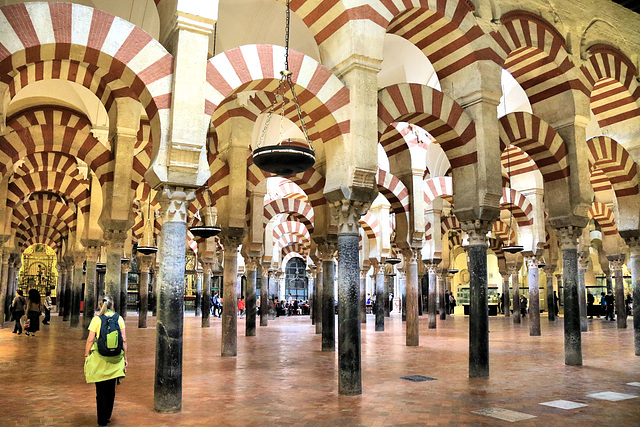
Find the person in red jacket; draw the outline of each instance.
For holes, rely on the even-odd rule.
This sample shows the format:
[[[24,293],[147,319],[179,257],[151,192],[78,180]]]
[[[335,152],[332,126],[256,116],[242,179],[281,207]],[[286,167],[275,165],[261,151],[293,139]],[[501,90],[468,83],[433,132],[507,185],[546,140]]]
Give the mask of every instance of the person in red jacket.
[[[240,317],[242,317],[244,315],[245,311],[245,302],[243,297],[242,296],[238,302],[238,312]]]

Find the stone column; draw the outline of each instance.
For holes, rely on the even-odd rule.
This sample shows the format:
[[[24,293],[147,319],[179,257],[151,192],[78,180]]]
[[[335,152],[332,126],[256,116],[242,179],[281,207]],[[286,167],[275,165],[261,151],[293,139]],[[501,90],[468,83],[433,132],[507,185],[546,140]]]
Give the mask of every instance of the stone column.
[[[138,328],[147,328],[147,322],[149,301],[148,300],[149,288],[151,276],[150,275],[151,266],[153,265],[153,255],[143,255],[138,252],[137,259],[140,272],[138,295],[140,303],[138,322]]]
[[[203,273],[203,285],[202,308],[202,314],[201,327],[206,328],[210,327],[211,305],[211,293],[214,259],[202,259]]]
[[[73,294],[74,272],[74,261],[72,257],[67,256],[66,269],[67,271],[65,287],[64,312],[63,321],[69,321],[72,313],[72,298]]]
[[[128,284],[128,275],[130,267],[130,263],[129,259],[123,260],[121,258],[121,270],[120,303],[120,311],[119,313],[125,320],[127,316]]]
[[[437,279],[439,298],[439,302],[440,320],[446,320],[445,300],[446,277],[448,274],[447,270],[440,269],[438,274]]]
[[[96,298],[97,270],[96,264],[100,251],[99,241],[95,241],[93,245],[87,244],[86,247],[86,271],[85,282],[84,301],[82,329],[83,331],[83,339],[86,340],[89,332],[88,329],[89,325],[95,314],[95,310],[97,305]]]
[[[636,356],[640,356],[640,239],[637,237],[626,238],[626,242],[630,249],[630,258],[627,267],[631,274],[633,294],[633,319],[634,331],[635,353]]]
[[[362,393],[361,370],[361,336],[359,316],[360,304],[360,283],[358,271],[359,267],[359,219],[370,205],[361,202],[349,200],[341,200],[330,204],[332,216],[337,219],[338,229],[337,243],[338,249],[338,392],[342,395],[358,395]]]
[[[433,259],[425,260],[425,264],[428,272],[429,278],[428,307],[428,329],[436,329],[437,325],[436,315],[437,307],[437,301],[436,297],[437,291],[437,266],[441,260]]]
[[[58,316],[64,316],[64,303],[65,293],[66,277],[67,273],[66,264],[64,261],[59,261],[57,265],[59,277],[58,284],[57,293],[56,291],[58,311]]]
[[[392,267],[392,272],[386,276],[383,299],[384,299],[383,304],[384,309],[385,317],[390,317],[390,312],[391,308],[389,305],[389,297],[390,289],[392,290],[394,287],[394,279],[395,275],[393,272],[393,265]],[[404,308],[405,302],[405,294],[404,292],[405,288],[400,284],[401,303]],[[402,320],[406,320],[406,311],[405,314],[405,318]],[[401,308],[401,310],[405,310]]]
[[[541,336],[540,319],[539,296],[539,270],[538,266],[539,260],[535,257],[527,257],[528,273],[529,304],[530,330],[530,336]]]
[[[319,246],[319,250],[323,263],[323,278],[322,315],[322,351],[329,352],[335,351],[335,308],[334,283],[335,275],[334,256],[337,240],[336,236],[327,236],[326,241]],[[359,271],[357,265],[355,271]]]
[[[556,229],[562,252],[563,262],[563,276],[564,284],[563,288],[564,300],[564,328],[565,336],[564,340],[565,354],[565,364],[575,366],[582,365],[582,353],[578,285],[577,281],[578,271],[578,256],[577,252],[578,240],[582,230],[574,226]]]
[[[624,286],[622,271],[625,259],[625,254],[617,254],[619,255],[607,256],[607,257],[614,272],[615,282],[615,302],[617,326],[618,329],[625,329],[627,326],[627,317],[625,301]],[[633,300],[635,304],[640,303],[640,301]]]
[[[546,291],[547,297],[548,319],[550,321],[556,321],[555,312],[553,291],[553,274],[556,268],[555,266],[547,265],[544,269],[546,277]]]
[[[158,293],[159,289],[158,282],[158,274],[160,270],[159,258],[160,248],[158,248],[159,250],[153,270],[152,280],[151,282],[152,286],[152,290],[150,293],[152,316],[157,316],[158,300]]]
[[[360,312],[359,316],[360,320],[360,323],[366,324],[366,280],[368,269],[363,267],[360,271]]]
[[[384,265],[374,264],[375,286],[376,303],[375,314],[375,331],[384,331],[384,306],[383,302],[384,296],[385,279],[384,270]]]
[[[311,324],[315,326],[315,321],[314,304],[315,298],[314,294],[315,290],[315,282],[314,284],[315,276],[313,271],[316,267],[313,267],[307,270],[306,269],[306,274],[308,286],[308,299],[307,299],[309,307],[309,315],[311,320]]]
[[[315,334],[322,334],[323,320],[323,302],[324,288],[323,284],[324,280],[323,267],[322,262],[318,262],[317,267],[316,275],[315,298]],[[317,260],[320,261],[321,259]]]
[[[172,187],[166,186],[160,190],[158,197],[163,218],[163,224],[160,234],[158,258],[160,265],[157,275],[157,319],[154,400],[154,409],[158,412],[167,413],[180,411],[182,406],[183,315],[186,226],[188,204],[195,197],[194,193],[181,187]],[[116,249],[112,247],[109,255],[112,259],[111,263],[120,265],[121,250],[116,254]],[[107,283],[107,291],[115,292],[115,280],[121,276],[112,274]],[[109,257],[106,274],[109,275]]]
[[[606,278],[605,280],[607,292],[610,291],[614,292],[613,285],[613,279],[610,272],[609,273],[605,272]]]
[[[581,332],[588,332],[588,321],[586,299],[586,288],[585,273],[588,268],[589,258],[589,251],[579,254],[578,261],[578,289],[579,309]]]
[[[418,314],[420,318],[423,314],[423,281],[424,273],[419,272],[418,275]]]
[[[403,265],[397,268],[397,279],[399,295],[400,305],[401,318],[403,322],[405,322],[407,313],[406,311],[407,307],[407,301],[406,303],[407,293],[406,269],[404,265]],[[393,300],[390,300],[389,296],[391,295],[393,288],[393,280],[389,280],[389,290],[386,296],[385,301],[387,309],[386,316],[390,318],[390,313],[393,309]]]
[[[259,257],[245,257],[245,264],[247,273],[245,306],[246,312],[246,336],[256,336],[256,298],[257,274],[257,266],[259,261]]]
[[[115,230],[108,230],[104,232],[104,238],[106,242],[106,259],[105,288],[105,294],[113,299],[114,303],[114,310],[118,313],[122,315],[121,302],[122,258],[123,250],[127,232]]]
[[[500,271],[503,280],[502,285],[502,301],[503,309],[505,317],[510,317],[510,300],[509,281],[510,275],[508,272]]]
[[[511,274],[512,279],[513,299],[513,320],[514,324],[520,324],[521,322],[520,302],[519,287],[519,268],[515,265],[509,265],[508,267]]]
[[[0,329],[4,328],[5,318],[5,306],[4,302],[7,296],[10,292],[9,275],[9,265],[8,267],[9,259],[9,252],[5,250],[0,250],[1,265],[0,276],[0,300],[2,303],[0,307]]]
[[[195,317],[201,316],[202,294],[202,283],[203,279],[202,274],[202,270],[200,266],[196,266],[196,293],[194,303],[194,313]]]
[[[421,281],[422,295],[421,304],[423,308],[423,313],[429,314],[428,313],[428,306],[429,284],[429,279],[428,268],[423,275],[423,277]]]
[[[278,273],[274,270],[268,270],[268,277],[269,277],[267,289],[268,289],[268,318],[271,320],[275,319],[276,313],[274,303],[275,299],[277,299],[277,294],[276,273]]]
[[[469,337],[469,378],[489,378],[489,341],[488,318],[487,281],[487,233],[491,228],[491,222],[487,221],[476,220],[462,223],[462,228],[469,236],[469,260],[470,282]]]
[[[403,250],[403,256],[407,278],[406,283],[406,346],[419,346],[419,341],[418,292],[418,273],[417,258],[421,253],[419,248],[411,248]]]
[[[260,269],[261,277],[260,302],[261,300],[260,309],[260,326],[268,326],[269,297],[268,291],[269,287],[269,268],[271,266],[267,263],[262,264]]]
[[[222,340],[221,353],[222,357],[233,357],[237,356],[237,307],[238,291],[237,264],[238,248],[242,242],[245,232],[244,228],[228,227],[221,232],[221,242],[224,248],[223,292],[222,333]]]

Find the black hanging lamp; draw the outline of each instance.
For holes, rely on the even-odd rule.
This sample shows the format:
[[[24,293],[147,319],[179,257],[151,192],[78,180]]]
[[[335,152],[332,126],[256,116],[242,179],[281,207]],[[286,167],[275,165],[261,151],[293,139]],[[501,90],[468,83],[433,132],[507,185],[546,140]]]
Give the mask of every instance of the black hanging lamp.
[[[144,245],[138,245],[137,251],[143,255],[150,255],[155,254],[158,250],[157,246],[155,246],[153,236],[153,227],[151,223],[150,211],[150,207],[151,193],[149,193],[148,200],[148,207],[147,220],[145,225],[146,231],[146,240]]]
[[[396,254],[392,247],[391,249],[391,256],[385,259],[385,262],[390,265],[392,265],[392,266],[400,263],[402,261],[401,260]]]
[[[511,239],[513,219],[513,202],[511,199],[511,186],[510,163],[510,151],[508,145],[506,147],[507,152],[508,180],[508,189],[507,198],[509,205],[509,212],[510,216],[509,227],[508,240],[507,245],[503,246],[503,251],[511,254],[515,254],[523,251],[523,246],[515,244],[515,241],[512,245]]]
[[[538,264],[538,268],[542,268],[546,267],[546,262],[544,258],[544,257],[545,256],[541,257],[541,259]]]
[[[292,79],[292,73],[289,69],[288,56],[289,50],[290,14],[289,0],[287,0],[285,38],[285,69],[280,72],[281,76],[278,87],[275,92],[275,98],[269,109],[266,121],[257,147],[253,152],[253,163],[262,170],[280,176],[286,177],[306,171],[315,164],[315,154],[302,116],[302,112],[299,104]],[[295,104],[298,117],[304,136],[304,140],[300,140],[288,138],[283,138],[282,132],[286,99],[285,94],[290,91]],[[275,145],[263,146],[264,141],[274,110],[281,107],[280,142]]]
[[[213,211],[214,209],[211,205],[209,194],[208,186],[205,186],[204,191],[204,197],[206,205],[200,209],[200,213],[202,225],[193,226],[189,229],[194,236],[202,238],[207,238],[215,236],[220,233],[221,229],[220,227],[215,225],[217,221],[217,215],[214,216]]]

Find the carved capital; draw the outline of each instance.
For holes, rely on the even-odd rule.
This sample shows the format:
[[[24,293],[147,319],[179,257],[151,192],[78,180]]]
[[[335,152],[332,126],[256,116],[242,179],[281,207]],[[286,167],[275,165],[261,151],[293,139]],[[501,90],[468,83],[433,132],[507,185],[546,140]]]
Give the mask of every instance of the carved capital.
[[[154,258],[152,255],[141,255],[139,252],[137,256],[138,266],[139,268],[142,273],[149,273],[151,268],[153,264]]]
[[[372,264],[372,274],[375,276],[380,273],[383,272],[382,269],[383,268],[382,265],[376,262],[377,263]]]
[[[100,254],[101,247],[99,246],[86,246],[85,253],[85,257],[88,263],[89,262],[97,262],[98,258]]]
[[[548,277],[552,276],[556,269],[556,266],[554,265],[549,265],[549,264],[545,266],[543,270],[544,270],[546,276]]]
[[[540,263],[540,259],[539,259],[535,257],[527,257],[526,260],[528,269],[538,269],[538,264]]]
[[[518,266],[514,265],[510,265],[508,266],[509,274],[512,275],[517,275],[519,271],[519,270]]]
[[[631,255],[632,256],[640,256],[640,238],[638,237],[628,237],[630,238],[625,238],[625,242],[629,247]]]
[[[360,217],[364,215],[371,204],[359,201],[347,200],[344,199],[339,201],[333,202],[330,205],[331,214],[338,226],[338,234],[358,234],[359,221]]]
[[[335,253],[337,250],[337,235],[328,235],[325,237],[316,239],[317,245],[318,243],[317,249],[319,256],[322,261],[328,261],[333,260]]]
[[[195,191],[191,189],[186,189],[182,187],[172,187],[166,186],[159,192],[157,197],[161,207],[163,221],[165,224],[169,222],[186,222],[187,218],[187,212],[190,202],[195,199]]]
[[[590,252],[586,251],[584,252],[580,252],[578,255],[578,267],[580,270],[584,270],[588,269],[590,258],[589,253]]]
[[[244,257],[245,263],[245,268],[247,272],[250,271],[255,271],[257,268],[260,258],[259,257],[255,257],[247,256],[248,257]]]
[[[127,231],[111,229],[108,229],[103,231],[103,236],[106,243],[107,249],[110,252],[122,252],[125,242],[127,238]]]
[[[223,228],[220,234],[220,239],[222,246],[223,244],[225,254],[229,254],[229,251],[236,252],[238,248],[242,243],[243,240],[246,233],[246,229],[238,227],[223,227]]]
[[[469,246],[487,246],[487,240],[488,242],[487,233],[492,229],[492,221],[489,221],[476,219],[472,221],[465,221],[461,223],[461,228],[468,234],[469,238]]]
[[[126,274],[129,272],[130,268],[130,261],[125,261],[121,262],[121,272],[122,274]]]
[[[615,271],[621,270],[625,262],[625,254],[617,254],[615,255],[607,255],[607,260],[609,261],[611,268]]]
[[[560,246],[561,250],[577,249],[578,245],[578,239],[582,233],[582,228],[574,226],[569,226],[556,229],[556,233]]]
[[[403,249],[402,250],[402,255],[404,260],[404,264],[406,265],[413,264],[417,263],[417,258],[421,255],[421,251],[419,249],[413,248],[405,248]]]

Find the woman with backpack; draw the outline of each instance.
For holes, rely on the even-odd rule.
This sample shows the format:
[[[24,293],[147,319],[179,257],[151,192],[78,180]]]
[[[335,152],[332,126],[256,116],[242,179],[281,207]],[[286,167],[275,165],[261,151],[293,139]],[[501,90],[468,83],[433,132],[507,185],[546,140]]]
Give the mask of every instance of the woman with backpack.
[[[124,319],[113,311],[113,300],[106,295],[100,305],[100,311],[92,320],[89,326],[89,334],[85,347],[85,361],[84,370],[87,383],[95,383],[96,389],[97,417],[99,426],[106,426],[110,421],[114,403],[116,381],[125,376],[125,369],[128,364],[127,359],[127,345]]]

